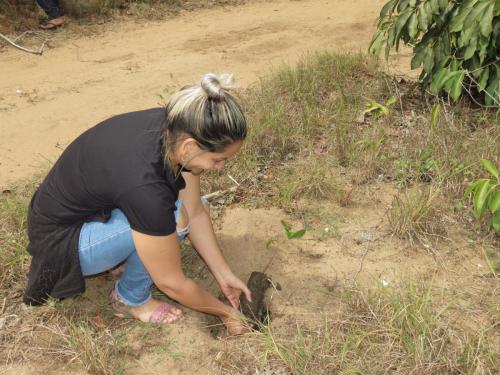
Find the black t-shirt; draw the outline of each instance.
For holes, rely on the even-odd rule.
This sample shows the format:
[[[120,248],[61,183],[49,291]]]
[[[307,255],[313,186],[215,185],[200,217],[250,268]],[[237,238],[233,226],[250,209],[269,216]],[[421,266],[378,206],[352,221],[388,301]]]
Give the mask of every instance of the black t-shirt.
[[[35,304],[43,303],[47,297],[63,298],[85,291],[78,256],[78,237],[83,222],[92,220],[107,221],[113,208],[120,208],[128,219],[132,229],[150,235],[167,235],[173,233],[176,227],[174,212],[179,191],[186,186],[180,173],[176,174],[164,164],[163,145],[163,131],[166,113],[162,107],[115,116],[86,131],[68,146],[38,189],[30,203],[28,219],[29,252],[33,255],[24,301],[28,303]]]

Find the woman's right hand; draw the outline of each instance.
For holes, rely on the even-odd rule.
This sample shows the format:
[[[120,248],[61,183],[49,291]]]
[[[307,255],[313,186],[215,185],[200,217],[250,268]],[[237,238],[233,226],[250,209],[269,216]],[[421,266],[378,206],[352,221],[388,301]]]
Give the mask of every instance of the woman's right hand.
[[[250,332],[251,330],[250,326],[243,315],[238,311],[234,309],[230,309],[233,310],[227,315],[220,318],[224,324],[226,328],[227,336],[239,335]]]

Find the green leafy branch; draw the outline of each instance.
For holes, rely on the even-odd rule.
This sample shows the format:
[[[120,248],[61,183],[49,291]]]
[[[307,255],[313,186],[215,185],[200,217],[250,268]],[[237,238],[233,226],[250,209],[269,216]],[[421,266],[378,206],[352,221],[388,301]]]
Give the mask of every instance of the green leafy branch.
[[[498,57],[500,46],[500,1],[496,0],[390,0],[382,8],[377,24],[378,30],[374,36],[369,48],[370,53],[379,54],[385,43],[385,58],[389,57],[391,49],[399,50],[400,43],[413,47],[412,69],[423,67],[419,78],[423,88],[434,94],[444,91],[456,102],[465,91],[474,98],[474,90],[483,94],[485,106],[500,107],[500,61]]]
[[[479,179],[470,184],[465,192],[464,197],[466,198],[472,195],[473,209],[474,214],[477,219],[480,220],[484,217],[485,213],[489,210],[492,216],[491,219],[491,225],[496,233],[500,235],[500,179],[497,167],[489,160],[483,159],[481,163],[483,167],[493,178],[485,178]]]

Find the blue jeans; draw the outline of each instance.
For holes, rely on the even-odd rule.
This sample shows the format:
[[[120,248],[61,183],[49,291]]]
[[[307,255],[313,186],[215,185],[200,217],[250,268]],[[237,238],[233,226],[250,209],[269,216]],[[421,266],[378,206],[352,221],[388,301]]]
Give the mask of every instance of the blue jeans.
[[[61,9],[60,11],[59,5],[59,1],[57,0],[36,0],[38,4],[44,11],[47,15],[49,20],[52,19],[57,18],[62,16]]]
[[[109,220],[105,223],[99,222],[88,222],[83,224],[79,239],[79,255],[82,272],[84,276],[91,276],[109,270],[126,260],[125,270],[115,286],[116,293],[122,303],[132,306],[139,306],[151,299],[150,287],[153,283],[152,278],[140,259],[135,248],[129,223],[123,212],[119,209],[113,209]],[[182,202],[179,198],[176,203],[175,219],[178,223],[181,210]],[[188,226],[182,230],[177,231],[179,241],[183,241],[188,233]],[[202,197],[202,203],[206,204],[206,199]]]

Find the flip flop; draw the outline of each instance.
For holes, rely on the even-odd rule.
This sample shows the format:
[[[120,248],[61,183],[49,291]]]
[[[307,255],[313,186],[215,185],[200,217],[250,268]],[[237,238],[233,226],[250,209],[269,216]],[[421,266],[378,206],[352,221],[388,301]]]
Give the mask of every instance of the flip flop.
[[[39,25],[41,26],[38,26],[42,29],[46,30],[55,29],[63,25],[64,25],[65,22],[64,17],[60,17],[52,19],[51,19]]]
[[[114,315],[118,317],[130,319],[138,319],[130,313],[130,306],[123,304],[119,299],[115,289],[113,289],[110,295],[111,305],[114,311]],[[161,303],[153,312],[149,318],[149,323],[156,324],[169,324],[173,323],[179,319],[180,317],[169,323],[163,321],[174,307],[173,305],[166,303]]]

